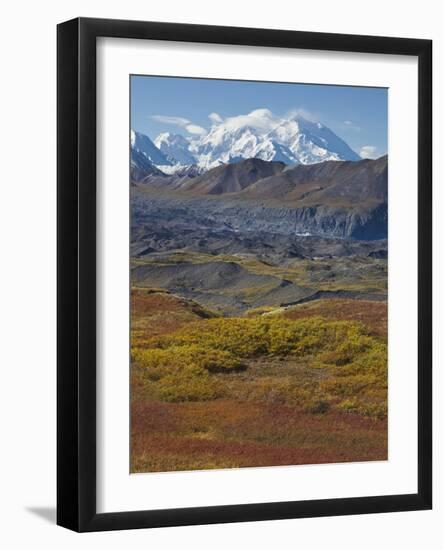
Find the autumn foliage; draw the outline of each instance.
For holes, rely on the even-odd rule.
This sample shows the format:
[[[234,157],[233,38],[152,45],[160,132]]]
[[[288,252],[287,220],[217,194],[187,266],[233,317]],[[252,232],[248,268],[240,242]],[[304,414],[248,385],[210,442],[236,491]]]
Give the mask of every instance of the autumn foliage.
[[[132,358],[137,374],[139,389],[147,396],[167,401],[191,401],[210,400],[238,393],[236,373],[243,373],[240,379],[249,383],[242,387],[243,399],[265,401],[270,391],[280,402],[296,404],[313,413],[324,413],[332,406],[370,416],[382,417],[386,415],[385,397],[386,389],[386,343],[370,335],[362,323],[354,321],[332,321],[317,317],[294,320],[273,316],[262,316],[254,318],[217,318],[191,323],[170,334],[148,339],[142,348],[132,349]],[[273,360],[283,360],[297,362],[306,362],[311,370],[324,370],[322,374],[300,380],[295,377],[267,377],[264,371],[257,376],[255,365],[259,362],[263,365],[268,360],[269,375],[272,375]],[[349,404],[350,396],[354,399],[352,408]]]
[[[244,317],[220,317],[194,303],[163,292],[134,289],[131,328],[131,471],[138,472],[355,461],[387,459],[387,359],[386,304],[351,300],[322,300],[285,309],[271,308],[249,312]]]

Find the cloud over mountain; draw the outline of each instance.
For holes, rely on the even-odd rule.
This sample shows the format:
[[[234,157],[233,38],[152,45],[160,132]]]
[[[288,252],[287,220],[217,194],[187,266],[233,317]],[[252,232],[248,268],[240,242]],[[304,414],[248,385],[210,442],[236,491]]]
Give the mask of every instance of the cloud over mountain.
[[[156,146],[170,163],[182,166],[194,164],[204,171],[219,165],[230,163],[249,158],[257,158],[267,161],[279,161],[287,165],[310,164],[331,160],[359,160],[361,157],[349,147],[347,143],[321,122],[315,120],[315,116],[297,108],[284,116],[279,116],[266,108],[259,108],[248,113],[222,118],[217,112],[211,112],[208,117],[212,124],[208,130],[183,117],[160,115],[150,117],[159,122],[184,128],[189,135],[185,136],[168,132],[161,133],[154,141]],[[362,148],[362,155],[371,155],[371,149]]]
[[[161,122],[166,124],[177,125],[184,128],[188,132],[191,134],[202,135],[206,134],[206,130],[200,126],[193,123],[189,120],[185,118],[181,117],[160,115],[154,115],[150,117],[157,122]]]
[[[217,113],[215,112],[213,112],[209,114],[208,117],[214,124],[221,123],[223,120],[221,116]]]

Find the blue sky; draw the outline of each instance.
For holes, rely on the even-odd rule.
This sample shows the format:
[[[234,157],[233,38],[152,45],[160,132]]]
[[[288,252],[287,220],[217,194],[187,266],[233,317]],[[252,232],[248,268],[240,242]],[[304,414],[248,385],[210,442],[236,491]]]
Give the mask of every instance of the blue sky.
[[[285,83],[275,83],[163,77],[131,76],[131,127],[154,139],[159,133],[167,131],[188,136],[196,136],[209,129],[212,123],[209,116],[223,118],[247,114],[254,110],[266,108],[279,118],[295,111],[312,120],[322,122],[348,143],[357,153],[373,158],[379,157],[387,152],[387,112],[388,90],[384,88],[374,88]]]

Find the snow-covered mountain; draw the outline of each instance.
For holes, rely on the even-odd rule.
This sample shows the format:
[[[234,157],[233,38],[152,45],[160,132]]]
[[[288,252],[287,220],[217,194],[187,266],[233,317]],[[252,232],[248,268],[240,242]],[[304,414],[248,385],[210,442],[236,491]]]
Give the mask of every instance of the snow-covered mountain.
[[[164,165],[169,166],[173,164],[156,146],[149,137],[137,131],[131,130],[131,162],[139,162],[146,161],[156,166]]]
[[[190,142],[190,150],[198,160],[198,164],[208,169],[220,164],[247,158],[258,158],[269,161],[281,161],[287,164],[312,164],[329,160],[359,160],[360,158],[348,145],[331,130],[322,124],[309,121],[298,114],[286,119],[277,119],[268,109],[259,109],[242,117],[234,117],[212,127],[206,135]]]
[[[266,136],[268,140],[274,141],[289,149],[296,158],[300,164],[312,164],[328,160],[351,160],[355,161],[360,160],[360,156],[351,149],[344,140],[339,137],[331,130],[319,122],[312,122],[299,115],[292,119],[286,120],[277,126],[270,132]]]
[[[167,157],[174,159],[175,163],[183,165],[189,165],[198,164],[196,159],[189,150],[190,142],[180,134],[176,134],[165,132],[158,135],[154,142],[157,148]]]
[[[183,169],[183,166],[195,165],[202,172],[220,165],[230,163],[249,158],[257,158],[268,161],[281,161],[288,165],[311,164],[331,160],[360,160],[359,156],[347,144],[330,129],[319,122],[311,122],[298,113],[285,118],[275,116],[267,109],[258,109],[246,115],[240,115],[215,122],[206,134],[202,136],[185,138],[181,135],[167,132],[160,134],[155,140],[155,144],[147,137],[134,131],[134,145],[144,152],[157,167],[168,173]]]

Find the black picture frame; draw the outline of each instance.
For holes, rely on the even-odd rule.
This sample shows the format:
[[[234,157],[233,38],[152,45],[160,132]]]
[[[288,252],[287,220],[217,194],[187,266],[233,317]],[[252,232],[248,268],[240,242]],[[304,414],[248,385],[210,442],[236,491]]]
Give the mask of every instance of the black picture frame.
[[[334,34],[117,20],[79,18],[59,24],[57,34],[58,61],[57,138],[58,223],[57,262],[58,275],[57,376],[57,524],[79,532],[327,516],[431,509],[432,505],[432,283],[432,44],[430,40]],[[106,37],[287,48],[416,56],[418,60],[418,367],[418,493],[383,496],[219,506],[112,513],[96,513],[96,506],[96,205],[96,41],[97,37]]]

